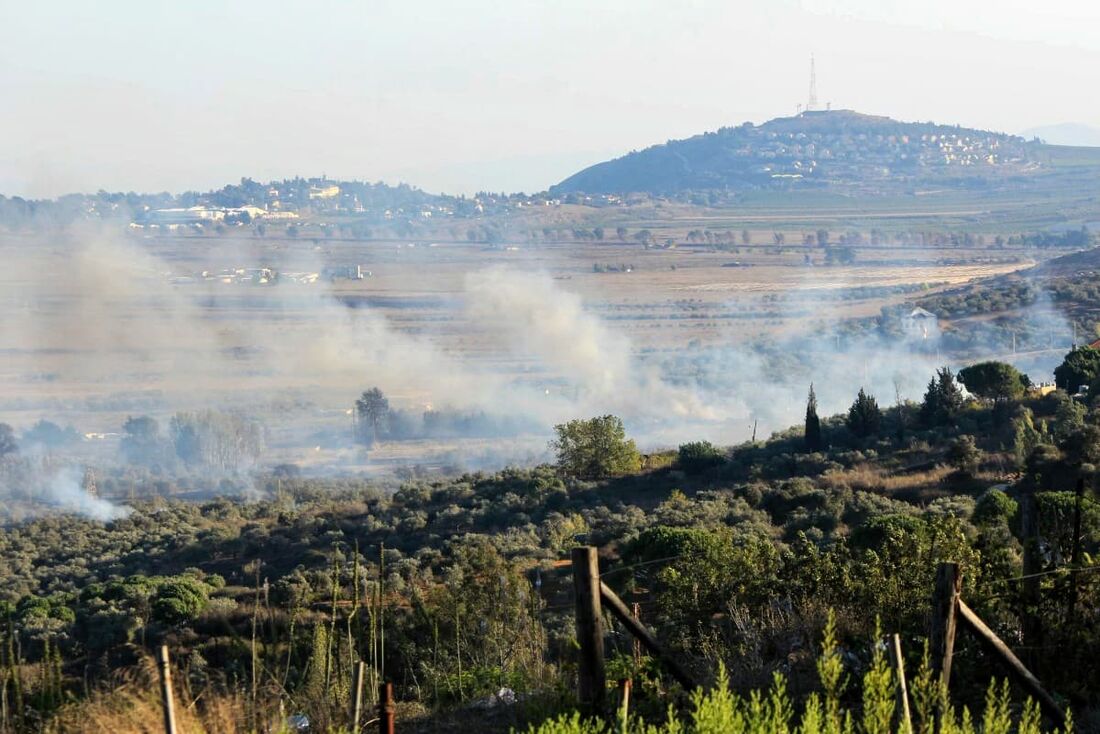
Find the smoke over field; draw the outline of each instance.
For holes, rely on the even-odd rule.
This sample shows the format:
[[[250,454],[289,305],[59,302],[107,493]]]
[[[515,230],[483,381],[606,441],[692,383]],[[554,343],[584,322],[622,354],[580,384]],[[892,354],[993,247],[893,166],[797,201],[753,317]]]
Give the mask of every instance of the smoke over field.
[[[0,302],[0,420],[23,430],[42,417],[75,425],[88,439],[69,452],[72,463],[119,461],[119,438],[127,416],[154,415],[162,435],[183,430],[169,418],[187,410],[242,416],[264,428],[264,450],[240,469],[291,461],[317,471],[343,471],[422,461],[481,467],[546,458],[545,441],[553,424],[572,418],[612,413],[621,416],[644,449],[700,439],[729,444],[799,422],[811,381],[825,413],[843,410],[862,385],[888,405],[898,397],[917,400],[936,366],[948,360],[931,345],[870,331],[837,331],[838,325],[872,313],[889,299],[838,300],[835,295],[862,285],[858,270],[769,267],[733,271],[715,262],[688,275],[651,255],[632,273],[598,279],[587,265],[560,253],[519,253],[509,261],[501,252],[454,247],[430,250],[223,238],[142,239],[99,230],[74,230],[47,237],[3,239]],[[352,445],[349,410],[360,391],[377,386],[400,413],[405,436],[425,435],[425,425],[447,441],[376,446],[368,456]],[[327,277],[351,263],[365,264],[369,278],[351,281]],[[465,444],[489,437],[492,446]],[[774,274],[775,290],[763,288]]]

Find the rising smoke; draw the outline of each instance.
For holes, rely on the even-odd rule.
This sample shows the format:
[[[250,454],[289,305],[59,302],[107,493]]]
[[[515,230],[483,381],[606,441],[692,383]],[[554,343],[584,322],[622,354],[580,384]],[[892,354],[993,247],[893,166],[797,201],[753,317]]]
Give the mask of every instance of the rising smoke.
[[[374,385],[409,406],[445,406],[549,427],[570,418],[612,413],[622,416],[643,447],[652,448],[700,438],[730,444],[799,422],[810,382],[814,383],[824,413],[844,410],[861,386],[889,405],[897,396],[917,400],[942,358],[930,343],[915,351],[911,342],[874,335],[833,339],[831,329],[840,317],[815,304],[817,332],[799,333],[762,351],[747,344],[734,326],[721,343],[645,354],[622,332],[594,314],[579,296],[562,288],[549,274],[499,266],[468,272],[445,324],[461,323],[475,331],[477,344],[466,350],[446,345],[439,332],[410,333],[374,307],[349,308],[327,283],[256,288],[170,284],[186,265],[156,256],[141,242],[95,230],[59,234],[55,240],[8,239],[0,243],[5,266],[0,304],[10,316],[0,321],[0,353],[6,355],[0,377],[0,419],[26,426],[47,412],[89,430],[116,432],[127,414],[207,409],[256,413],[304,447],[320,422],[348,426],[344,412],[361,390]],[[60,506],[106,519],[117,509],[74,492],[66,474],[41,481]],[[245,243],[228,252],[223,241],[193,238],[200,255],[226,263],[255,263],[258,254]],[[782,320],[805,308],[801,297],[826,285],[810,268],[799,292],[770,306]],[[284,269],[322,270],[320,259],[305,247],[277,264]],[[305,404],[304,413],[272,415],[269,406],[279,401]],[[522,452],[500,446],[501,462],[529,454],[530,436]],[[1045,303],[1035,318],[1061,318]],[[827,287],[844,287],[830,270]],[[492,465],[482,454],[478,466]]]

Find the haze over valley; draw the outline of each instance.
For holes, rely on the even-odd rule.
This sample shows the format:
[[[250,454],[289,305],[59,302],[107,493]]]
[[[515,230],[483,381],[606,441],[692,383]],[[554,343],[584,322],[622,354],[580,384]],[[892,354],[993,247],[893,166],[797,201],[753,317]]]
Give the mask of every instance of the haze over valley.
[[[1092,150],[1058,148],[978,131],[901,123],[842,112],[816,113],[667,146],[704,145],[725,135],[749,135],[729,174],[614,161],[580,173],[540,195],[431,196],[413,188],[317,179],[232,185],[202,195],[86,195],[40,204],[5,198],[5,294],[13,317],[4,327],[6,417],[24,431],[40,420],[74,426],[85,438],[75,450],[97,461],[115,461],[125,419],[141,412],[166,424],[177,411],[228,411],[258,422],[266,438],[264,450],[233,471],[292,463],[311,471],[393,472],[394,468],[489,467],[546,460],[549,427],[576,414],[620,414],[647,450],[662,449],[686,430],[726,445],[782,428],[799,419],[802,392],[823,365],[832,371],[817,390],[826,409],[838,411],[861,385],[884,400],[915,398],[939,361],[965,362],[1012,351],[1011,331],[1037,381],[1044,381],[1074,339],[1074,327],[1057,308],[1041,302],[1005,332],[957,344],[948,318],[931,338],[906,331],[906,313],[922,298],[983,278],[1017,272],[1091,242],[1089,206],[1078,185],[1100,171]],[[366,450],[354,442],[352,407],[359,392],[379,387],[405,417],[406,435]],[[595,175],[624,187],[575,190]],[[614,179],[618,165],[632,165],[634,178]],[[1036,345],[1033,320],[1043,322],[1046,342]],[[720,189],[706,188],[708,177],[726,175]],[[422,424],[442,421],[456,424],[432,431]]]
[[[499,2],[142,4],[7,4],[0,18],[0,622],[0,734],[439,734],[470,731],[507,734],[1064,734],[1100,731],[1100,144],[1100,116],[1100,9],[1079,1],[871,3],[866,0]]]

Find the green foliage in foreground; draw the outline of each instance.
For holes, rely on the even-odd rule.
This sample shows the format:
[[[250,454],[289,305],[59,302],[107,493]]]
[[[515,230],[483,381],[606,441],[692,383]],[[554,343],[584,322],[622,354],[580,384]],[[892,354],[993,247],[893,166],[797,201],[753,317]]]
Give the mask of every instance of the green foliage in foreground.
[[[744,696],[733,693],[725,667],[720,667],[715,685],[709,690],[698,689],[691,694],[690,707],[685,717],[678,717],[670,706],[666,722],[654,724],[620,714],[613,724],[574,712],[528,727],[525,734],[737,734],[744,732],[779,734],[794,732],[801,734],[887,734],[908,731],[898,707],[898,683],[881,644],[874,644],[869,666],[862,677],[861,707],[846,707],[845,689],[848,680],[836,639],[835,624],[831,616],[825,630],[822,653],[816,664],[822,692],[809,695],[799,713],[788,692],[786,678],[776,671],[769,691],[755,690]],[[1012,716],[1008,683],[989,682],[982,719],[977,723],[968,709],[957,710],[949,704],[944,690],[934,679],[926,649],[921,668],[911,682],[913,731],[923,734],[1039,734],[1041,717],[1037,704],[1029,698],[1017,718]],[[1055,728],[1054,733],[1073,731],[1071,719],[1064,730]]]

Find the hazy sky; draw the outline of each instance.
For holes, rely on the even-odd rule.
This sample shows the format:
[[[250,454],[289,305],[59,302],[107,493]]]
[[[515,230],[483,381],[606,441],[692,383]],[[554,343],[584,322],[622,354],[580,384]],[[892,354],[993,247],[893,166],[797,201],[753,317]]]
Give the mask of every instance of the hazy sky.
[[[0,193],[39,197],[74,191],[207,189],[248,176],[264,180],[299,174],[409,182],[431,191],[540,190],[589,163],[643,146],[727,125],[791,114],[807,95],[809,54],[817,57],[820,102],[904,119],[940,121],[1017,132],[1036,125],[1073,121],[1100,126],[1100,4],[1089,0],[734,0],[385,0],[281,2],[250,0],[103,0],[99,2],[0,0]]]

